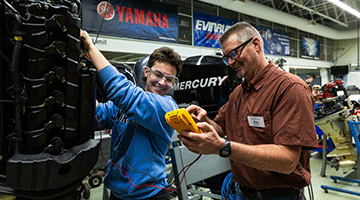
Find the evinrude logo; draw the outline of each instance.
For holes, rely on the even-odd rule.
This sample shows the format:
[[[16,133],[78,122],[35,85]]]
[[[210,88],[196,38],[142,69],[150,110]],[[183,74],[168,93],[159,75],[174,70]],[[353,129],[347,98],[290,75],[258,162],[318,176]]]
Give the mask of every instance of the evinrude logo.
[[[205,31],[209,32],[206,35],[206,39],[218,40],[221,35],[228,29],[232,26],[229,25],[212,22],[207,22],[203,20],[196,20],[196,22],[195,29],[201,31]],[[213,33],[214,32],[216,33]]]
[[[221,86],[223,83],[228,77],[229,76],[220,77],[214,77],[198,79],[185,81],[180,82],[176,85],[174,89],[175,91],[184,90],[195,89],[199,87],[201,88],[210,87]]]

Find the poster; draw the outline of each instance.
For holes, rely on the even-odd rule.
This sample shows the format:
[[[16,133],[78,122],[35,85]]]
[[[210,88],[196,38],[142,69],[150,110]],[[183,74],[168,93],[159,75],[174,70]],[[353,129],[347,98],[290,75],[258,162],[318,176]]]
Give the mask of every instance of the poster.
[[[219,37],[229,28],[234,24],[238,22],[236,21],[216,16],[201,13],[197,12],[193,12],[193,19],[194,41],[194,45],[197,46],[210,47],[217,48],[221,48],[221,46],[218,41]]]
[[[107,1],[91,0],[83,0],[82,4],[83,20],[83,26],[82,28],[90,33],[97,34],[99,33],[103,35],[149,40],[176,43],[178,43],[178,14],[176,6],[171,6],[158,2],[131,0],[111,0]]]
[[[264,45],[264,50],[265,54],[273,55],[286,56],[290,56],[291,53],[290,48],[290,38],[288,34],[277,31],[270,29],[258,26],[255,28],[257,28],[263,39]]]
[[[320,53],[319,48],[319,41],[310,38],[304,37],[302,37],[301,40],[301,45],[300,56],[301,58],[305,58],[319,60]]]

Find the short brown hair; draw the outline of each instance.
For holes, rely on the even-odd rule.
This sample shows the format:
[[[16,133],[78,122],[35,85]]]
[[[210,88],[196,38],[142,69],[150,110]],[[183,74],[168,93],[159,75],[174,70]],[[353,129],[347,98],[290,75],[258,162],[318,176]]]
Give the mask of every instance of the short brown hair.
[[[176,67],[176,75],[177,77],[180,73],[182,69],[183,65],[183,61],[181,60],[181,56],[172,49],[168,47],[160,47],[162,48],[155,49],[151,55],[147,64],[147,66],[151,68],[155,63],[156,61],[162,63],[167,63],[171,65]]]

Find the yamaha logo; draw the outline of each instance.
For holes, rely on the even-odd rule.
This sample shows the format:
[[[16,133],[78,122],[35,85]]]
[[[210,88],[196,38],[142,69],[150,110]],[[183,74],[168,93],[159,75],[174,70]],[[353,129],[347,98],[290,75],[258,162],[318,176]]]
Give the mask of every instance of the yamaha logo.
[[[114,8],[109,2],[103,1],[99,3],[97,7],[97,13],[106,20],[110,20],[114,18],[115,14],[115,12]]]

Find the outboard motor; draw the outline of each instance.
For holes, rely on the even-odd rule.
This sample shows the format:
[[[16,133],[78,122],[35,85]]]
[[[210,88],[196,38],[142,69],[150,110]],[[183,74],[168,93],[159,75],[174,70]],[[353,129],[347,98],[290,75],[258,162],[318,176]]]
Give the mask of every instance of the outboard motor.
[[[198,56],[188,57],[184,62],[182,71],[179,78],[179,84],[174,89],[174,98],[180,108],[184,107],[185,108],[192,104],[198,105],[203,108],[208,112],[208,116],[212,119],[215,117],[220,107],[224,105],[228,101],[228,97],[235,87],[241,83],[241,79],[237,78],[235,72],[229,67],[224,64],[220,56],[206,55],[200,55]]]
[[[134,85],[137,85],[136,75],[134,70],[128,65],[124,63],[121,62],[109,61],[111,65],[115,67],[119,73],[120,73],[126,76],[127,79],[131,81]],[[96,100],[99,102],[104,102],[108,101],[106,92],[105,91],[103,87],[100,83],[99,79],[97,79],[97,81],[96,88],[97,86],[96,93]]]
[[[136,78],[136,85],[144,89],[145,87],[145,82],[141,80],[144,76],[144,69],[147,64],[150,57],[149,55],[143,57],[137,61],[134,67],[134,70]]]
[[[76,0],[62,1],[29,0],[13,1],[4,0],[0,5],[0,148],[0,193],[12,195],[20,199],[55,199],[71,197],[79,199],[80,193],[87,188],[82,182],[96,163],[99,152],[100,141],[94,139],[95,94],[96,72],[81,53],[80,35],[81,19],[81,1]]]
[[[236,73],[229,67],[224,64],[220,56],[210,55],[201,55],[197,56],[189,57],[183,62],[183,69],[180,74],[179,83],[174,89],[174,98],[180,108],[185,108],[192,104],[198,105],[206,110],[211,119],[215,118],[218,111],[228,100],[230,94],[242,81],[241,79],[237,78]],[[212,193],[221,195],[221,184],[229,172],[225,172],[207,179],[206,179],[200,183],[196,183],[201,187],[209,187]]]

